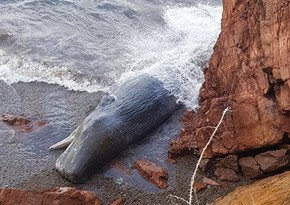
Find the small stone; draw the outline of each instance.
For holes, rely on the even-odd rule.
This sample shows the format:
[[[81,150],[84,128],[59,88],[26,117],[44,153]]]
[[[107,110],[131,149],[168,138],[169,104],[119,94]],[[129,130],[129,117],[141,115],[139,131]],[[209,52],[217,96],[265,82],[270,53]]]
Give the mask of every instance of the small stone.
[[[219,179],[222,181],[236,182],[239,181],[239,178],[237,174],[234,170],[231,169],[218,167],[218,169],[217,167],[214,173],[218,178]]]
[[[263,173],[255,159],[252,157],[244,157],[239,160],[239,164],[244,175],[247,178],[253,179],[263,175]]]
[[[139,171],[142,176],[150,181],[157,186],[162,189],[165,189],[167,186],[168,175],[167,171],[163,168],[159,166],[154,163],[147,160],[138,160],[134,163],[134,167]]]
[[[194,182],[193,187],[196,191],[199,191],[205,189],[207,187],[205,183],[199,182]]]
[[[209,178],[205,177],[203,177],[203,182],[208,185],[217,186],[221,186],[219,183]]]

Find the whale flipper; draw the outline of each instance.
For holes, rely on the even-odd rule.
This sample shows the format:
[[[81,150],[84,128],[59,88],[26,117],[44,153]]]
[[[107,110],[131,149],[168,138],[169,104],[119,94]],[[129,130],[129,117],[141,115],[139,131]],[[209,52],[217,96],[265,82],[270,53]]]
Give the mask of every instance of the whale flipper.
[[[76,134],[80,129],[81,126],[78,126],[68,137],[57,143],[49,147],[49,150],[52,150],[64,148],[68,147],[73,140],[75,139],[76,135]]]

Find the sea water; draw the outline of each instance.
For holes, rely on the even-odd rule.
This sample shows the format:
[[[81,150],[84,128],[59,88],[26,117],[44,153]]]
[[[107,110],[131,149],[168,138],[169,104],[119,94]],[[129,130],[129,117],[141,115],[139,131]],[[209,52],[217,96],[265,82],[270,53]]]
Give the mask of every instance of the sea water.
[[[195,109],[197,105],[198,92],[203,81],[202,69],[206,67],[214,44],[220,32],[220,23],[222,8],[219,0],[159,0],[70,0],[66,1],[60,0],[6,0],[0,2],[0,79],[10,84],[17,82],[31,82],[36,81],[62,85],[70,89],[90,92],[103,91],[109,92],[125,79],[144,72],[159,78],[172,93],[190,109]]]

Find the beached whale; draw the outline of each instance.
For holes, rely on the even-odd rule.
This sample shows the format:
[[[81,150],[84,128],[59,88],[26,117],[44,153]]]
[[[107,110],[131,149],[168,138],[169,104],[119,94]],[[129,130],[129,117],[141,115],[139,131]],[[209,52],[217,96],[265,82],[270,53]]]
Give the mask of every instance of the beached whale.
[[[157,79],[148,75],[142,75],[128,80],[122,84],[109,96],[104,96],[96,109],[86,117],[77,129],[66,139],[52,146],[51,149],[55,149],[60,147],[69,145],[62,155],[56,160],[56,169],[66,178],[73,182],[78,183],[85,181],[90,176],[103,164],[112,159],[131,144],[145,137],[149,132],[158,127],[170,117],[181,105],[173,95],[169,91],[165,89],[162,83]]]

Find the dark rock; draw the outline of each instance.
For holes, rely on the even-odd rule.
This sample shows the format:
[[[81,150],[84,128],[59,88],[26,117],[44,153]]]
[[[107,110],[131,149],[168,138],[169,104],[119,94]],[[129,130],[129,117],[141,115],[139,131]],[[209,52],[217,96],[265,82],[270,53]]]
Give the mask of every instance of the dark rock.
[[[287,154],[287,149],[281,149],[279,150],[269,151],[256,155],[255,158],[256,161],[259,165],[263,172],[268,173],[284,167],[288,165],[289,161],[289,157]]]
[[[237,174],[234,170],[226,168],[216,167],[218,168],[216,168],[214,173],[216,177],[218,177],[219,180],[224,181],[235,182],[239,181],[239,178]]]
[[[134,167],[139,171],[142,176],[150,181],[157,186],[162,189],[165,189],[167,186],[168,175],[167,171],[163,168],[159,166],[154,163],[147,160],[139,160],[134,163]]]
[[[263,173],[260,167],[256,161],[253,157],[244,157],[239,160],[239,164],[241,168],[242,172],[243,173],[245,177],[253,179],[263,175]]]

